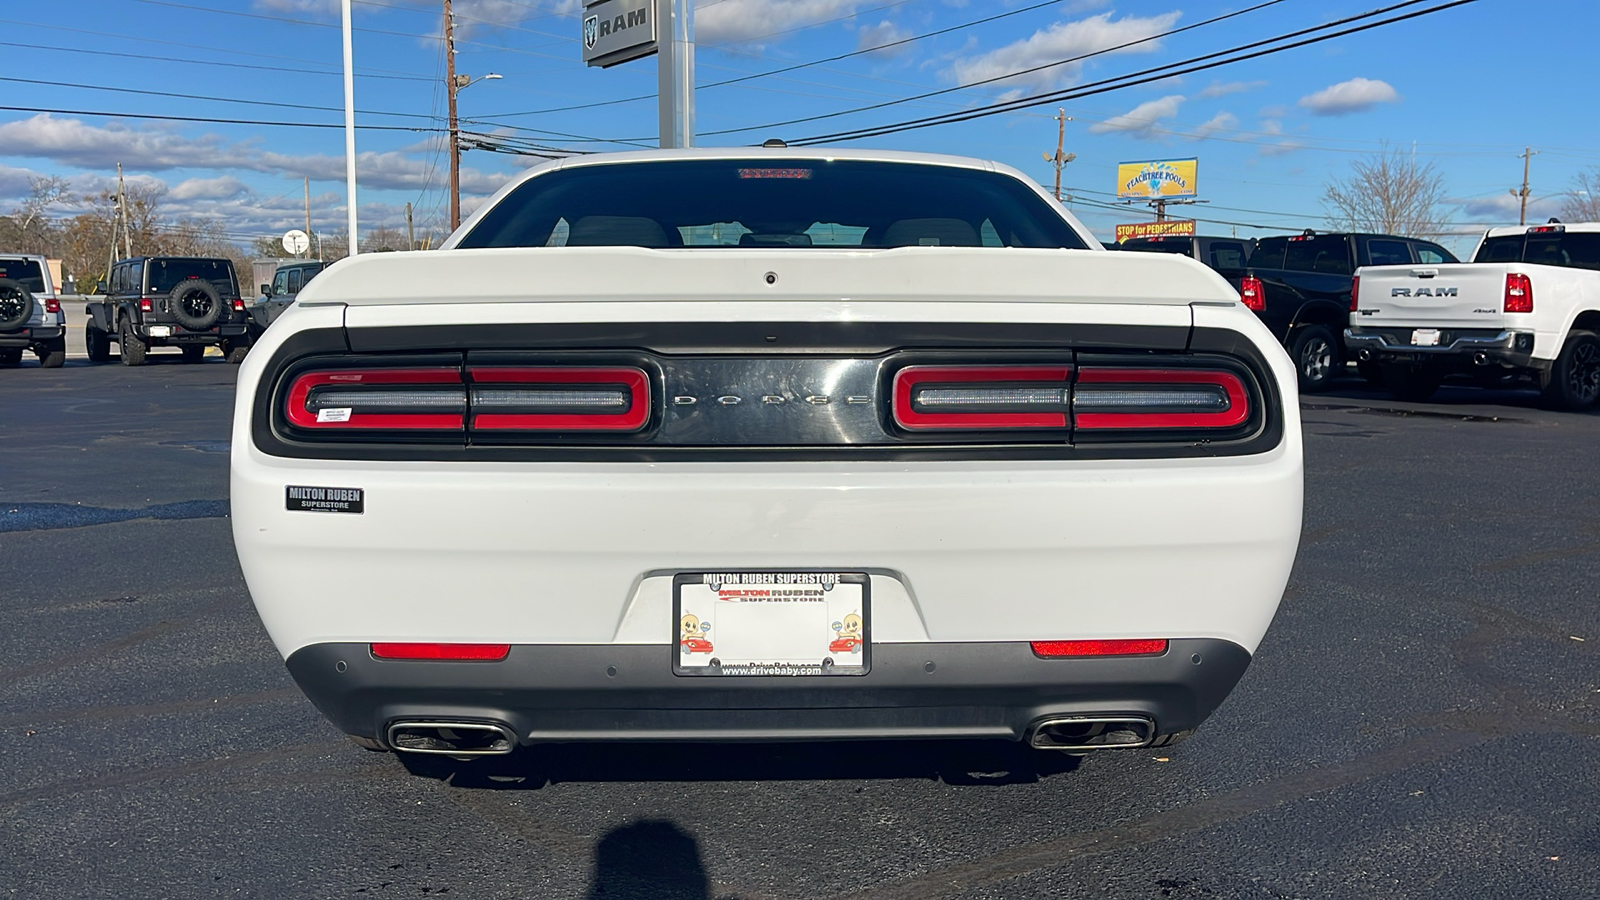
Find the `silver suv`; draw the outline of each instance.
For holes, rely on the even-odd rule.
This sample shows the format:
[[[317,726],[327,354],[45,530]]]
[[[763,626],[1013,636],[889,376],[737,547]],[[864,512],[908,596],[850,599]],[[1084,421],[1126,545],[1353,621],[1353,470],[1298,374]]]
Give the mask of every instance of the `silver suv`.
[[[0,253],[0,368],[20,366],[24,352],[30,350],[38,356],[43,367],[51,368],[63,366],[66,357],[64,317],[57,288],[53,283],[45,256]]]

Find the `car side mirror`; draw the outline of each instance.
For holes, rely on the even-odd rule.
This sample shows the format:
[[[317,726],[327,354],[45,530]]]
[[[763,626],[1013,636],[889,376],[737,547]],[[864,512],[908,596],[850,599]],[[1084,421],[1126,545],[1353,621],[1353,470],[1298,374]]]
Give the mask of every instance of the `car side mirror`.
[[[95,295],[103,295],[107,293],[106,286],[106,282],[103,280],[98,280],[93,286],[91,293]]]
[[[270,298],[273,294],[273,290],[271,285],[266,283],[259,284],[260,290],[260,295],[265,298]]]

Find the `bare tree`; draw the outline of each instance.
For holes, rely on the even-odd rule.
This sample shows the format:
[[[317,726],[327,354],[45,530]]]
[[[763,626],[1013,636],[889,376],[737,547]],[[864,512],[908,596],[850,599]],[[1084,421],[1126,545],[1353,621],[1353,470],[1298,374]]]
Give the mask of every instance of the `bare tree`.
[[[29,196],[21,202],[11,215],[0,218],[0,234],[8,248],[16,252],[54,255],[58,252],[59,226],[48,218],[50,207],[70,202],[68,181],[56,176],[29,178]]]
[[[1438,231],[1443,219],[1438,208],[1444,197],[1443,177],[1431,163],[1417,164],[1411,154],[1386,148],[1369,157],[1353,161],[1351,177],[1344,181],[1332,181],[1325,186],[1323,201],[1330,221],[1339,229],[1411,236],[1424,236]]]
[[[1600,167],[1591,172],[1580,172],[1574,179],[1574,187],[1567,194],[1561,215],[1562,219],[1569,222],[1600,222]]]

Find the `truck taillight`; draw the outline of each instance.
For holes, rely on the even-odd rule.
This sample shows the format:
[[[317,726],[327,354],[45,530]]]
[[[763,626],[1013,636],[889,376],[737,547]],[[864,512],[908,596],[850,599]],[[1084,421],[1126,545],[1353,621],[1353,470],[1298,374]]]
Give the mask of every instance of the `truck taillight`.
[[[1167,429],[1230,429],[1244,424],[1250,416],[1249,394],[1239,374],[1225,370],[1123,368],[1086,366],[1079,369],[1071,401],[1076,430]]]
[[[1263,287],[1260,279],[1254,276],[1245,276],[1241,281],[1240,293],[1242,304],[1252,311],[1261,311],[1265,308]]]
[[[245,305],[242,299],[235,298],[232,302],[232,306],[235,311],[245,311]]]
[[[1360,280],[1358,275],[1352,278],[1352,285],[1351,296],[1349,306],[1349,311],[1354,312],[1358,311],[1359,307],[1359,294]]]
[[[460,432],[464,430],[468,393],[457,368],[440,368],[328,370],[306,372],[294,378],[287,392],[284,413],[289,423],[295,427],[323,432],[373,430]]]
[[[892,411],[896,425],[912,431],[948,430],[1067,429],[1070,406],[1070,379],[1073,369],[1071,365],[1033,365],[975,366],[908,366],[895,374],[892,390]]]
[[[629,367],[521,367],[515,368],[475,367],[468,369],[472,431],[590,431],[631,432],[643,429],[650,419],[649,376],[641,369]]]
[[[47,313],[61,313],[61,307],[59,298],[55,297],[46,297],[44,300],[44,308]]]
[[[142,312],[149,312],[153,311],[153,301],[148,298],[141,298],[139,302],[139,307]]]
[[[1533,309],[1533,295],[1530,278],[1526,274],[1516,273],[1508,273],[1506,277],[1503,310],[1507,313],[1531,313]]]

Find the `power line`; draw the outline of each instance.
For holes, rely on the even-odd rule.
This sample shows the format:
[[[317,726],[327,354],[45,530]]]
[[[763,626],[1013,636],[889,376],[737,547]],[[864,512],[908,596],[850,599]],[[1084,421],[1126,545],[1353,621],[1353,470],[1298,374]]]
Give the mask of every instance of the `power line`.
[[[141,62],[163,62],[222,67],[230,69],[245,69],[314,75],[341,76],[340,72],[278,66],[272,66],[242,63],[235,61],[227,62],[189,59],[176,57],[126,53],[78,48],[7,42],[0,42],[0,46],[42,51],[84,54],[137,60]],[[374,74],[358,72],[356,77],[395,80],[428,81],[433,80],[422,76]]]
[[[1114,78],[1102,80],[1083,87],[1050,92],[988,105],[969,112],[930,117],[852,131],[810,136],[789,143],[800,145],[874,137],[904,131],[971,120],[1023,108],[1099,94],[1173,77],[1216,68],[1318,43],[1462,6],[1479,0],[1459,0],[1275,47],[1244,53],[1225,59],[1216,58],[1346,23],[1414,5],[1425,0],[1407,0],[1405,2],[1326,24]],[[736,130],[741,131],[768,129],[776,126],[769,125]]]
[[[319,111],[343,112],[343,107],[336,107],[202,95],[57,81],[41,80],[0,76],[0,82],[7,82],[109,92],[246,105]],[[371,115],[433,119],[437,117],[414,113],[392,112],[369,110],[356,110],[363,115]]]
[[[3,105],[0,110],[68,115],[79,115],[164,121],[198,122],[203,123],[326,129],[344,129],[343,123],[325,123],[258,120],[134,113],[124,112]],[[419,133],[442,133],[445,129],[439,127],[367,125],[356,124],[357,129],[372,131],[397,131]]]

